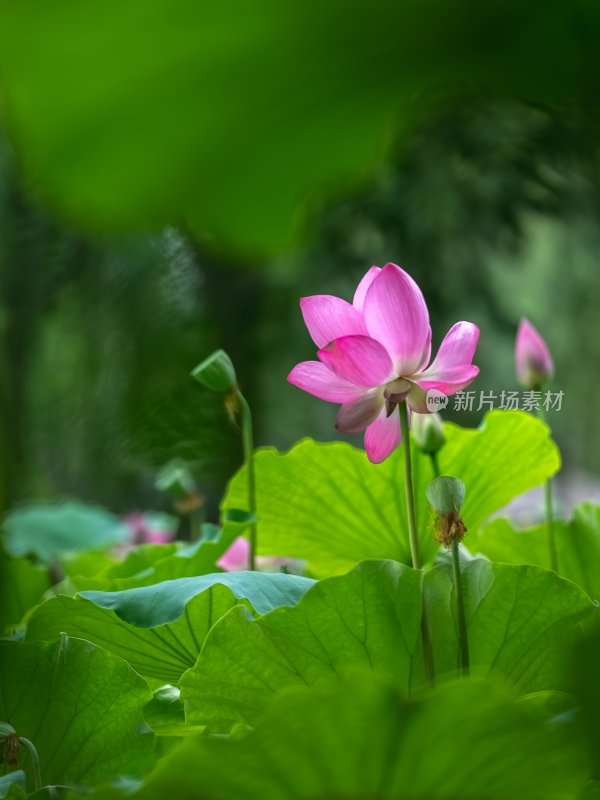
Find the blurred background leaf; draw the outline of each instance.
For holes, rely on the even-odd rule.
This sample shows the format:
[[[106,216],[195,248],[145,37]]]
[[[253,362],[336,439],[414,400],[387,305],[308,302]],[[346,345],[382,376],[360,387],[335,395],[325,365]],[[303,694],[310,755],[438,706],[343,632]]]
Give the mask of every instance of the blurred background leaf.
[[[65,556],[92,550],[103,550],[111,545],[127,540],[130,535],[129,527],[113,515],[101,509],[89,507],[74,501],[60,504],[32,504],[12,511],[4,520],[4,546],[9,555],[16,557],[31,556],[44,563],[50,564]]]
[[[473,679],[446,683],[416,699],[407,700],[371,673],[359,671],[337,687],[302,687],[282,695],[250,735],[239,737],[209,736],[190,738],[172,750],[133,798],[152,800],[174,795],[242,800],[267,797],[273,800],[331,800],[335,798],[394,798],[444,800],[503,800],[513,796],[527,800],[566,800],[576,796],[587,780],[587,766],[580,750],[579,732],[572,722],[550,725],[539,712],[516,700],[494,683]],[[119,796],[108,792],[101,798]]]
[[[365,3],[336,0],[316,9],[309,3],[280,4],[264,0],[250,7],[240,0],[227,3],[160,0],[150,7],[139,0],[108,0],[98,5],[61,0],[50,7],[41,0],[4,3],[0,11],[0,66],[8,120],[26,169],[39,180],[41,192],[67,217],[95,230],[184,222],[227,247],[247,253],[289,244],[300,200],[305,204],[315,191],[354,181],[378,160],[391,141],[396,120],[408,134],[430,104],[478,87],[542,102],[588,103],[597,89],[598,52],[595,37],[600,31],[600,12],[587,0],[522,3],[496,1],[483,5],[470,0],[441,0]]]

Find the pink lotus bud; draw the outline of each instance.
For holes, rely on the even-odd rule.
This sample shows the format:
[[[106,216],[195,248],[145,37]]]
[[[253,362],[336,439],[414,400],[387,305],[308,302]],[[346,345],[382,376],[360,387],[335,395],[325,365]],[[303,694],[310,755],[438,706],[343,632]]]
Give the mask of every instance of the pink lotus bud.
[[[546,344],[540,334],[528,320],[523,318],[519,325],[516,340],[515,357],[517,378],[521,384],[531,389],[538,389],[554,375],[554,365],[549,351]]]

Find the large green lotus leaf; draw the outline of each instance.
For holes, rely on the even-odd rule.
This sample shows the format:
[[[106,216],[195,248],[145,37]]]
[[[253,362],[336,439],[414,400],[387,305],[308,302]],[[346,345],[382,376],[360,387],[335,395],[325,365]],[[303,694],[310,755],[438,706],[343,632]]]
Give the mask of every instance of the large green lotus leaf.
[[[171,797],[200,797],[206,800],[330,800],[334,798],[359,798],[363,800],[527,800],[572,800],[585,783],[588,774],[574,722],[548,725],[542,716],[486,680],[470,679],[446,684],[418,699],[407,700],[401,691],[384,685],[366,673],[326,690],[301,688],[279,699],[255,729],[244,738],[204,737],[186,740],[159,764],[145,786],[133,796],[136,800],[155,800]]]
[[[600,781],[590,781],[586,786],[582,794],[578,795],[577,800],[600,800]]]
[[[421,573],[396,562],[363,562],[346,576],[323,580],[317,584],[294,609],[282,608],[253,621],[242,608],[228,614],[214,629],[197,664],[182,677],[181,695],[186,704],[186,720],[198,724],[217,723],[226,727],[239,719],[252,723],[278,692],[297,686],[322,684],[358,665],[366,665],[394,677],[402,688],[409,689],[414,670],[420,673],[418,659],[421,612]]]
[[[137,624],[122,619],[118,614],[124,606],[106,607],[82,596],[68,597],[59,595],[38,606],[29,619],[26,631],[26,640],[52,640],[62,632],[87,639],[125,659],[144,677],[166,683],[177,683],[182,673],[194,664],[208,632],[217,620],[240,601],[227,586],[217,583],[202,589],[182,604],[180,616],[165,622],[158,621],[171,615],[166,608],[154,605],[154,597],[147,591],[135,610]],[[100,603],[112,602],[115,598],[100,596]],[[163,587],[157,589],[159,598],[163,596]],[[140,626],[139,622],[149,622],[153,624]],[[170,590],[176,595],[178,586]]]
[[[513,498],[542,483],[557,472],[561,465],[560,452],[550,437],[550,428],[542,421],[525,412],[496,410],[487,413],[479,429],[466,429],[446,424],[447,442],[439,453],[440,473],[460,478],[466,485],[466,496],[461,509],[461,514],[469,530],[475,530],[492,514],[508,504]]]
[[[576,0],[567,4],[461,3],[378,0],[370,3],[331,0],[316,7],[305,3],[231,0],[227,5],[186,0],[104,0],[95,4],[70,0],[5,0],[0,6],[0,62],[3,108],[23,163],[51,204],[72,220],[93,229],[184,222],[245,253],[288,243],[298,220],[297,208],[319,198],[320,190],[337,191],[381,161],[399,120],[404,130],[412,130],[424,109],[418,98],[442,100],[465,87],[554,103],[584,96],[592,108],[596,88],[598,14],[593,3]]]
[[[215,574],[164,582],[156,585],[117,592],[84,592],[74,597],[58,595],[39,605],[29,618],[26,633],[27,641],[55,639],[61,632],[86,638],[125,659],[141,674],[150,679],[177,683],[182,673],[194,664],[208,632],[218,619],[239,602],[264,614],[279,606],[295,604],[315,582],[304,577],[274,573],[240,572]]]
[[[155,735],[172,737],[177,736],[190,736],[200,733],[204,730],[204,726],[194,726],[185,722],[184,704],[180,697],[179,689],[171,685],[166,685],[155,691],[153,699],[144,709],[144,718]]]
[[[133,549],[122,562],[112,564],[98,574],[90,577],[72,574],[69,579],[69,586],[79,590],[98,590],[114,592],[153,585],[164,581],[197,576],[215,572],[220,570],[216,563],[238,536],[242,536],[255,519],[253,515],[233,508],[224,513],[224,521],[221,528],[216,528],[213,536],[190,543],[148,544]]]
[[[363,562],[347,575],[322,580],[293,608],[281,608],[254,620],[242,609],[233,609],[214,626],[195,665],[179,681],[186,706],[186,719],[191,723],[226,728],[238,720],[254,724],[277,695],[300,685],[318,686],[333,681],[354,667],[364,667],[392,678],[403,689],[417,688],[424,682],[420,638],[421,606],[421,574],[396,562]],[[472,671],[479,673],[498,673],[507,678],[523,693],[562,688],[565,645],[578,632],[578,624],[594,609],[588,597],[573,584],[537,567],[497,565],[479,558],[465,566],[463,578]],[[432,635],[436,676],[456,674],[458,667],[458,645],[450,567],[441,566],[424,575],[428,622]]]
[[[59,564],[61,569],[65,576],[74,576],[95,577],[103,574],[120,563],[116,553],[89,550],[82,553],[71,554],[61,558]],[[145,553],[150,552],[154,545],[138,545],[133,547],[132,553],[141,550]],[[175,544],[170,544],[161,546],[170,549],[174,552],[176,548]],[[163,555],[167,554],[162,550]]]
[[[149,628],[176,620],[181,617],[189,600],[211,586],[221,585],[228,587],[237,599],[247,599],[258,613],[263,614],[279,606],[294,605],[315,582],[311,579],[290,574],[242,571],[217,573],[166,581],[153,585],[115,592],[89,591],[80,592],[80,596],[89,600],[101,607],[114,610],[120,618],[136,626]]]
[[[498,671],[524,693],[564,688],[564,659],[569,643],[580,634],[580,622],[593,614],[594,606],[584,592],[574,584],[559,577],[553,572],[529,565],[514,566],[493,563],[480,557],[462,564],[462,575],[471,667],[476,672]],[[439,674],[458,668],[454,588],[451,566],[445,565],[432,569],[425,577],[426,603],[428,607],[436,670]]]
[[[31,740],[39,753],[42,779],[45,784],[71,783],[92,784],[119,771],[134,760],[150,753],[154,745],[154,736],[143,721],[142,708],[153,697],[148,686],[125,661],[87,641],[62,635],[58,642],[0,642],[0,670],[4,688],[0,695],[0,719],[12,725],[18,734]],[[26,761],[27,783],[32,786],[29,766]]]
[[[59,504],[38,503],[18,508],[7,515],[2,523],[4,544],[7,552],[14,557],[33,555],[45,562],[58,561],[62,556],[89,550],[102,550],[116,543],[127,539],[130,534],[128,526],[117,517],[102,509],[93,507],[70,501]]]
[[[15,626],[20,623],[26,612],[39,602],[45,592],[50,586],[50,576],[47,569],[38,567],[24,558],[12,559],[5,556],[0,546],[0,635],[9,626]]]
[[[554,525],[559,571],[562,576],[578,584],[594,599],[600,600],[600,507],[586,501],[577,507],[570,521],[555,520]],[[495,519],[468,538],[469,550],[482,553],[492,560],[514,564],[530,563],[549,568],[550,564],[546,525],[542,524],[525,530],[516,530],[507,519]]]
[[[259,553],[267,555],[281,555],[308,559],[312,570],[320,577],[342,573],[361,560],[369,558],[389,558],[411,564],[404,495],[403,454],[399,449],[381,465],[370,464],[363,451],[344,443],[318,443],[306,438],[284,454],[267,447],[256,452],[256,468]],[[518,411],[494,411],[487,414],[480,429],[465,429],[446,422],[447,443],[438,456],[442,473],[458,477],[466,484],[466,498],[461,512],[467,526],[472,531],[517,495],[541,483],[558,469],[560,462],[558,450],[549,437],[549,427],[532,416]],[[430,459],[413,448],[415,495],[421,552],[424,562],[432,561],[437,549],[432,533],[431,514],[424,491],[433,477]],[[246,496],[246,471],[243,467],[230,482],[224,502],[224,508],[243,507]],[[518,445],[519,457],[513,456]]]

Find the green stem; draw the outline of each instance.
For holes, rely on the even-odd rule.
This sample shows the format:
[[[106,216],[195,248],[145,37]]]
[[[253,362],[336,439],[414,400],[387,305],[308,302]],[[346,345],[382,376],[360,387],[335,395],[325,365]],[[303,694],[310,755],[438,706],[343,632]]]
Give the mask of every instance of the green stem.
[[[552,482],[550,478],[544,483],[544,490],[545,512],[549,555],[550,569],[559,574],[557,551],[554,524],[552,496]],[[538,417],[548,425],[546,417],[542,406],[538,412]]]
[[[469,672],[469,650],[463,591],[458,538],[453,538],[451,547],[452,553],[453,574],[455,593],[457,618],[458,626],[459,649],[460,665],[461,672],[466,676]]]
[[[460,566],[459,547],[458,539],[454,539],[452,543],[452,555],[453,575],[455,591],[457,619],[458,623],[460,668],[463,674],[468,674],[469,670],[469,652],[466,619],[464,605],[464,599],[461,570]],[[438,463],[437,453],[430,453],[430,458],[435,478],[440,476],[439,461]]]
[[[407,408],[405,402],[400,402],[399,408],[401,431],[404,455],[405,489],[410,546],[411,551],[412,565],[415,569],[421,569],[421,564],[415,509],[410,441]]]
[[[253,431],[252,418],[250,408],[242,393],[238,390],[237,395],[241,411],[241,421],[243,448],[245,461],[247,468],[247,477],[248,509],[251,514],[256,515],[256,498]],[[250,569],[255,571],[256,567],[257,535],[257,526],[255,521],[250,527]]]
[[[19,737],[22,744],[28,750],[32,764],[32,773],[34,786],[34,790],[38,791],[42,789],[42,783],[39,757],[36,748],[30,740],[24,737]]]
[[[550,568],[558,574],[559,573],[558,560],[554,527],[552,496],[552,483],[550,478],[545,483],[544,487],[545,507],[550,564]]]
[[[412,563],[413,568],[421,570],[421,565],[415,509],[410,440],[407,408],[405,402],[400,402],[399,407],[400,423],[404,455],[405,489],[409,535]],[[421,630],[424,664],[427,678],[430,683],[434,683],[433,651],[426,609],[423,596],[421,624]]]

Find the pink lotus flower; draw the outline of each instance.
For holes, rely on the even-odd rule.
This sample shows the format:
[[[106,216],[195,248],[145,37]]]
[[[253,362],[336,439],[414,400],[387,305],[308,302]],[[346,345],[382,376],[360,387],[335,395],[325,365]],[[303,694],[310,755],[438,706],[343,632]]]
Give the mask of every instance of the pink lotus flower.
[[[516,339],[515,356],[517,378],[521,384],[532,389],[537,389],[554,375],[554,365],[548,347],[537,330],[527,319],[523,318],[519,325]]]
[[[249,565],[250,548],[250,544],[247,538],[241,536],[236,538],[217,562],[217,566],[226,571],[238,571],[247,570]]]
[[[433,362],[428,366],[431,349],[431,331],[427,307],[419,287],[406,272],[392,263],[381,268],[373,266],[360,281],[351,304],[335,296],[321,295],[301,298],[300,305],[309,332],[318,348],[318,360],[299,363],[287,377],[290,382],[307,392],[326,401],[341,404],[336,420],[336,428],[346,434],[365,430],[365,448],[369,459],[376,464],[383,461],[401,442],[400,422],[397,405],[405,399],[410,410],[420,413],[429,413],[426,402],[427,391],[434,389],[450,395],[468,386],[480,371],[472,362],[479,335],[477,326],[468,322],[457,322],[446,335]]]

